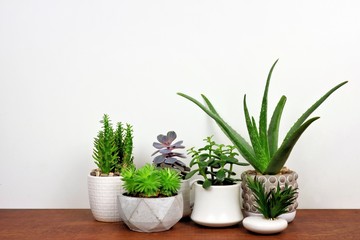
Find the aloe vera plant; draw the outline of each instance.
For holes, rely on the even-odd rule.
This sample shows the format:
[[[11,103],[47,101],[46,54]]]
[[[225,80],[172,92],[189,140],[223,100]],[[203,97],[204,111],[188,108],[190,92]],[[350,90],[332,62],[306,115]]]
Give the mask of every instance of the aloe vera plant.
[[[308,119],[311,114],[334,92],[343,85],[347,83],[347,81],[341,83],[332,88],[310,107],[294,124],[289,130],[279,147],[278,140],[280,121],[286,100],[286,96],[281,97],[274,111],[269,124],[267,124],[268,94],[269,86],[272,73],[278,61],[277,59],[269,71],[263,96],[258,126],[255,121],[254,117],[250,116],[246,102],[246,94],[244,97],[243,104],[244,108],[245,120],[251,144],[249,143],[221,117],[211,102],[205,95],[201,95],[204,100],[206,105],[187,95],[182,93],[177,94],[193,102],[212,118],[218,125],[225,134],[237,148],[242,156],[259,172],[263,174],[277,174],[285,164],[295,144],[305,130],[315,121],[320,117],[315,117]]]

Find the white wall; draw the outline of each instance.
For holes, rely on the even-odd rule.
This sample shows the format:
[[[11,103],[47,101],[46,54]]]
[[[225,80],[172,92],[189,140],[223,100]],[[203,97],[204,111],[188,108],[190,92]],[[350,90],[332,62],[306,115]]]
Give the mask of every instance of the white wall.
[[[175,94],[180,91],[199,98],[200,93],[205,93],[219,109],[224,118],[247,137],[244,126],[242,104],[243,95],[247,93],[250,111],[257,116],[266,75],[273,62],[281,58],[273,75],[269,98],[271,111],[282,93],[288,96],[288,101],[284,111],[281,133],[282,137],[294,121],[328,89],[345,80],[351,81],[332,96],[314,115],[322,116],[307,131],[297,144],[287,165],[300,174],[300,208],[360,208],[360,190],[358,186],[360,115],[358,106],[360,99],[359,93],[360,19],[358,1],[234,1],[145,1],[90,1],[0,0],[0,208],[88,208],[86,176],[94,165],[92,158],[92,141],[100,127],[99,121],[105,112],[115,121],[131,122],[135,131],[135,156],[137,166],[151,161],[152,143],[158,134],[174,129],[187,147],[200,146],[204,137],[213,134],[218,141],[228,142],[212,121],[194,105]]]

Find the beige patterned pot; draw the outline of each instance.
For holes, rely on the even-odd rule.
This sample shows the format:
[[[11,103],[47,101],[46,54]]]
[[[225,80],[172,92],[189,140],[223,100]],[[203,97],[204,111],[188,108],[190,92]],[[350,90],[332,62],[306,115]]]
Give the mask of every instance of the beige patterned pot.
[[[144,232],[157,232],[164,231],[168,230],[174,225],[182,218],[183,214],[183,200],[182,193],[172,197],[152,198],[146,198],[130,197],[122,194],[118,196],[120,207],[120,215],[125,224],[133,231]]]
[[[253,170],[246,171],[241,174],[242,184],[241,182],[242,193],[241,195],[243,200],[242,202],[242,206],[245,216],[251,216],[262,215],[258,211],[255,206],[256,206],[255,198],[251,190],[247,186],[247,178],[249,177],[253,179],[257,175],[258,180],[265,184],[266,191],[269,191],[271,189],[277,188],[278,182],[282,188],[286,184],[295,188],[299,187],[297,181],[299,175],[295,172],[285,168],[283,168],[280,174],[274,175],[263,175]],[[295,217],[296,213],[296,209],[298,205],[297,199],[293,204],[289,206],[288,213],[280,215],[279,217],[284,219],[291,223]],[[296,194],[296,198],[299,196]]]
[[[105,177],[101,177],[88,175],[88,190],[90,206],[92,213],[94,217],[97,221],[108,222],[116,222],[121,221],[119,210],[117,196],[123,193],[122,185],[122,181],[120,176]]]

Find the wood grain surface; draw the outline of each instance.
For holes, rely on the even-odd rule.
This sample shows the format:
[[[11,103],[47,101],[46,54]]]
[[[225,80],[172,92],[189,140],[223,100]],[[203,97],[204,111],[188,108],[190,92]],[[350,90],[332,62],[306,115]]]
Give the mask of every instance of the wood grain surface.
[[[265,236],[254,234],[243,228],[241,224],[232,227],[222,228],[208,228],[197,225],[188,218],[183,219],[168,231],[157,233],[141,233],[130,231],[124,223],[107,223],[97,222],[93,217],[89,209],[41,210],[0,209],[0,240],[15,239],[68,239],[72,240],[79,239],[114,239],[121,240],[141,239],[148,240],[155,239],[159,240],[164,239],[168,240],[183,239],[200,239],[213,240],[236,239],[238,240],[245,239],[325,239],[329,240],[334,239],[344,240],[349,239],[360,240],[360,209],[350,210],[298,210],[294,222],[290,223],[287,229],[283,232],[278,234]]]

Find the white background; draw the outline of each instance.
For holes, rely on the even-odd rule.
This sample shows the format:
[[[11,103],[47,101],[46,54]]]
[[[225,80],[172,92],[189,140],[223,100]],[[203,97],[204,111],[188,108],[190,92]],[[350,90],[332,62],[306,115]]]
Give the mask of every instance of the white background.
[[[183,92],[200,99],[200,93],[206,94],[213,102],[225,119],[247,138],[243,116],[242,99],[246,92],[251,113],[257,118],[264,84],[268,71],[275,60],[280,59],[274,72],[269,95],[269,115],[282,94],[288,97],[282,120],[281,131],[282,137],[302,113],[325,92],[342,81],[349,80],[347,84],[330,97],[312,116],[322,116],[302,136],[287,162],[288,167],[298,171],[300,188],[299,208],[360,208],[359,170],[360,164],[359,153],[360,115],[359,111],[360,5],[357,1],[309,1],[195,1],[150,1],[142,0],[82,1],[0,0],[0,208],[89,208],[86,176],[95,165],[92,159],[93,139],[100,127],[100,121],[104,113],[109,114],[114,123],[119,121],[131,123],[134,127],[135,140],[135,163],[139,166],[151,161],[152,143],[159,133],[175,130],[187,148],[201,146],[203,138],[213,134],[219,142],[229,143],[212,121],[194,105],[175,93]]]

